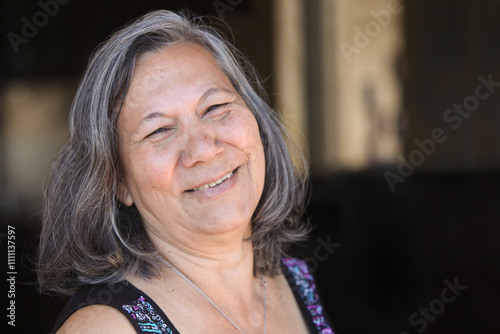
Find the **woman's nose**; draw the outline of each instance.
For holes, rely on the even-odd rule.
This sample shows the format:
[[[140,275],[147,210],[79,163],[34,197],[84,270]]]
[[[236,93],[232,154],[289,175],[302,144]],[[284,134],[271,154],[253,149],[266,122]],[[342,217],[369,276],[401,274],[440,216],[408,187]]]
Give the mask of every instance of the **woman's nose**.
[[[186,167],[191,167],[202,162],[209,162],[224,151],[224,147],[221,142],[218,141],[216,131],[208,124],[200,124],[198,125],[192,125],[186,126],[185,133],[185,146],[181,155],[181,162]]]

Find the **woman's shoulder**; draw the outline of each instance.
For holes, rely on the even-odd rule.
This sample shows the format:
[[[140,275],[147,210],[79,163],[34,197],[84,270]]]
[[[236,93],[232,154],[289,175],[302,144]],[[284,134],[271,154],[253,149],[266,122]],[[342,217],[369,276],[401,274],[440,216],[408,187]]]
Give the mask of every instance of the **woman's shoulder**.
[[[173,326],[168,318],[154,301],[145,293],[128,281],[121,281],[114,283],[104,283],[96,285],[89,285],[82,288],[71,298],[59,316],[53,331],[59,333],[94,333],[98,332],[115,333],[160,332],[178,333]]]
[[[94,333],[98,332],[115,333],[135,333],[133,326],[120,309],[125,300],[133,299],[137,294],[130,290],[127,281],[123,281],[115,283],[108,283],[83,286],[72,296],[60,314],[53,331],[57,333]]]
[[[108,333],[112,334],[131,333],[136,333],[134,328],[126,317],[118,310],[112,307],[105,305],[94,304],[79,309],[75,312],[67,319],[56,333],[61,334],[71,333],[72,334]]]

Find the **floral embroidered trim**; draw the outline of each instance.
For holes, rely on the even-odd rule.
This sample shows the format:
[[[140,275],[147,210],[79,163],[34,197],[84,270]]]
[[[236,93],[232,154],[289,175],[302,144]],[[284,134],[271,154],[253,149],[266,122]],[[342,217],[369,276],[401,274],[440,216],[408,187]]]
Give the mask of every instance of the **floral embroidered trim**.
[[[173,332],[171,328],[167,326],[164,321],[149,302],[148,303],[142,295],[138,300],[129,305],[122,305],[122,308],[127,311],[130,317],[134,319],[139,326],[142,332],[153,333],[167,333],[172,334]]]
[[[319,334],[334,334],[334,333],[327,321],[325,317],[323,308],[319,300],[313,276],[309,272],[308,268],[305,261],[291,258],[283,258],[282,262],[294,279],[295,285],[294,289],[297,289],[298,293],[304,302],[308,310]]]

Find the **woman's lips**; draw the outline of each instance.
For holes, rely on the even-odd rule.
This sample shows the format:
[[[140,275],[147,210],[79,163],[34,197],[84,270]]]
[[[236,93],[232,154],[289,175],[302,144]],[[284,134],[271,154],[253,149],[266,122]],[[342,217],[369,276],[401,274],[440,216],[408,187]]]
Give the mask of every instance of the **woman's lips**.
[[[217,187],[219,185],[223,183],[230,178],[231,178],[236,170],[236,169],[225,175],[221,178],[213,182],[205,184],[195,188],[187,190],[189,192],[194,192],[204,190],[204,189]]]

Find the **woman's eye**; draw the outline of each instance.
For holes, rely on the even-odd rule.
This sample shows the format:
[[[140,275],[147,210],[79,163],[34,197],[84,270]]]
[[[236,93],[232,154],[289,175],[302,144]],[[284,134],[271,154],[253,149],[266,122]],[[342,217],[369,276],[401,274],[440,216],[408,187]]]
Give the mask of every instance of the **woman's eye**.
[[[228,115],[230,103],[222,103],[224,104],[219,104],[213,105],[209,107],[208,108],[205,113],[206,116],[215,121],[223,119]]]
[[[228,103],[221,103],[223,104],[218,104],[210,106],[207,110],[206,113],[208,113],[227,106],[230,104]]]
[[[170,130],[172,128],[167,128],[161,127],[163,128],[160,128],[154,131],[148,135],[147,134],[146,138],[150,137],[159,133],[165,132]]]

